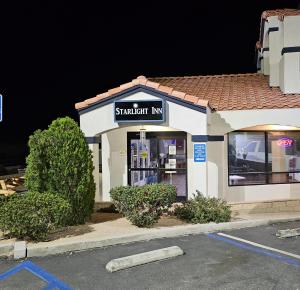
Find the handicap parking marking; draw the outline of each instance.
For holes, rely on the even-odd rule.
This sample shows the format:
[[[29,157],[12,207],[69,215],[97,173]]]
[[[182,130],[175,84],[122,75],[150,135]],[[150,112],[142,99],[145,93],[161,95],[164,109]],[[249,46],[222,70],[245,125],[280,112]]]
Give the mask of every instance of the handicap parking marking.
[[[73,290],[72,288],[63,282],[58,279],[53,275],[47,272],[40,267],[30,261],[24,261],[16,266],[1,274],[0,275],[0,281],[5,279],[17,273],[22,270],[26,270],[30,272],[34,275],[46,282],[48,285],[42,289],[45,290],[50,290],[54,289],[65,290]]]
[[[266,246],[229,235],[221,233],[215,234],[216,233],[211,233],[207,235],[207,236],[216,240],[222,241],[240,248],[247,250],[267,256],[276,259],[285,263],[294,265],[295,266],[300,268],[300,256],[292,253],[287,252]]]

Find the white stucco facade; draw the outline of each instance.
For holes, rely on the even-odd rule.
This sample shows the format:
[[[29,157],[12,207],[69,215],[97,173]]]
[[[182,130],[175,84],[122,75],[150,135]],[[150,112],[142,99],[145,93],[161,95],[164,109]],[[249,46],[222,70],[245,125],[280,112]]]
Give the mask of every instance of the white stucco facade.
[[[118,124],[114,119],[114,102],[110,103],[80,115],[80,126],[86,137],[101,137],[102,173],[99,173],[99,143],[89,145],[94,157],[94,176],[96,184],[96,201],[110,201],[110,197],[109,192],[112,187],[123,185],[128,185],[127,150],[127,132],[138,132],[142,127],[147,132],[161,132],[176,131],[185,132],[187,137],[187,164],[188,168],[187,181],[188,197],[191,197],[196,190],[200,190],[203,194],[208,194],[207,189],[207,162],[195,163],[193,160],[193,144],[202,142],[192,142],[192,136],[207,135],[207,123],[210,116],[210,110],[208,107],[205,113],[199,111],[171,101],[165,101],[165,122],[159,123],[122,124]],[[120,99],[118,99],[123,101],[156,100],[160,98],[144,92],[138,92]]]
[[[260,185],[238,186],[229,186],[228,177],[228,154],[227,150],[228,146],[227,133],[234,131],[257,126],[264,127],[270,127],[266,130],[276,130],[284,128],[284,130],[300,130],[300,109],[271,109],[267,110],[250,110],[224,111],[216,112],[211,115],[212,122],[208,129],[209,134],[214,135],[224,135],[224,142],[208,142],[208,162],[210,170],[208,170],[208,191],[214,195],[217,191],[217,195],[231,202],[250,202],[289,199],[300,199],[300,183],[288,184],[272,184]]]
[[[166,101],[165,111],[166,115],[165,123],[118,124],[114,119],[114,106],[113,102],[101,106],[80,115],[80,122],[81,128],[87,137],[97,137],[101,146],[101,157],[99,155],[99,143],[89,145],[94,157],[94,174],[96,185],[96,201],[110,201],[109,190],[115,186],[128,185],[127,134],[131,132],[138,132],[142,128],[147,132],[185,132],[187,137],[187,190],[189,199],[198,190],[207,196],[223,198],[231,202],[248,202],[296,198],[300,198],[300,183],[290,184],[274,184],[243,186],[229,186],[228,177],[228,154],[227,149],[228,143],[227,136],[229,132],[257,126],[283,126],[287,128],[300,129],[300,109],[278,109],[222,111],[212,113],[208,107],[206,113],[201,112],[187,106],[170,101]],[[219,136],[223,136],[223,140],[206,140],[206,162],[194,163],[194,144],[204,142],[193,142],[193,136]],[[119,100],[156,100],[160,98],[144,91],[125,96]],[[102,173],[99,173],[99,159],[102,158]]]

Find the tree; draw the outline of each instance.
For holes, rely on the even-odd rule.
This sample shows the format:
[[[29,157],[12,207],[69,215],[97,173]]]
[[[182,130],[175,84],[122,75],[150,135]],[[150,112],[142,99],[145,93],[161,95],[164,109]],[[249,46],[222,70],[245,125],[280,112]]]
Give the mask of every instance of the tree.
[[[95,193],[95,185],[93,177],[93,168],[92,155],[85,140],[84,135],[75,121],[68,117],[56,119],[45,131],[38,130],[30,137],[29,142],[30,153],[26,160],[27,165],[25,177],[26,186],[30,191],[45,192],[54,192],[66,198],[71,205],[72,209],[69,224],[79,224],[84,223],[87,217],[89,217],[93,210]]]

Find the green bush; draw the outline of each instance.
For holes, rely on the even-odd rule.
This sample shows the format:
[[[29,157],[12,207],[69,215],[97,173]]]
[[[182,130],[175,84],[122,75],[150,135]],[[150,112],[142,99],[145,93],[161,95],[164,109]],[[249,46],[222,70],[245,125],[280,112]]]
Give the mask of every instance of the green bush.
[[[25,179],[26,187],[31,191],[56,193],[67,199],[72,207],[72,211],[69,220],[70,224],[83,224],[93,211],[95,192],[95,185],[93,177],[93,168],[92,155],[85,140],[85,138],[77,123],[69,117],[59,118],[51,123],[48,129],[43,131],[38,130],[30,137],[29,141],[30,153],[26,160],[27,164]]]
[[[139,227],[149,227],[158,221],[163,212],[167,211],[168,209],[176,199],[176,187],[172,185],[166,184],[153,184],[139,187],[123,186],[113,188],[110,192],[111,197],[114,204],[117,210],[121,213],[133,224]]]
[[[204,197],[198,190],[193,199],[186,201],[181,207],[177,207],[174,212],[177,217],[188,222],[195,223],[202,223],[217,222],[215,223],[225,222],[229,221],[231,217],[231,213],[230,206],[224,201],[220,199],[214,198]]]
[[[2,195],[1,193],[0,198],[0,206],[4,203],[9,200],[10,197],[8,196]]]
[[[55,229],[66,225],[71,212],[70,204],[64,199],[56,194],[48,193],[28,192],[24,194],[13,196],[7,201],[0,206],[0,230],[8,236],[18,238],[29,238],[35,240],[40,240],[46,238],[48,233]]]

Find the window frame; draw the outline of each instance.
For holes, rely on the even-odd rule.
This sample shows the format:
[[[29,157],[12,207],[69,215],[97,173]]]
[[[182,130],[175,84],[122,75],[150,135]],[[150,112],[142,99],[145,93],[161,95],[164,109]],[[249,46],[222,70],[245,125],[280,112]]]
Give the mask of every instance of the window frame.
[[[266,185],[287,184],[296,184],[300,183],[300,181],[294,182],[284,182],[270,183],[270,175],[275,174],[285,174],[300,173],[300,170],[296,171],[280,172],[268,172],[269,155],[268,148],[268,133],[277,132],[284,132],[282,133],[295,132],[300,133],[300,130],[290,130],[292,131],[284,130],[270,130],[266,131],[256,130],[236,130],[238,131],[233,131],[228,133],[227,136],[227,173],[228,171],[227,178],[228,186],[230,187],[241,186],[253,186]],[[250,172],[252,173],[246,172],[241,175],[254,174],[261,174],[265,175],[265,183],[237,184],[230,184],[230,176],[234,174],[230,174],[229,155],[229,135],[232,133],[264,133],[265,141],[265,171],[263,172]]]

